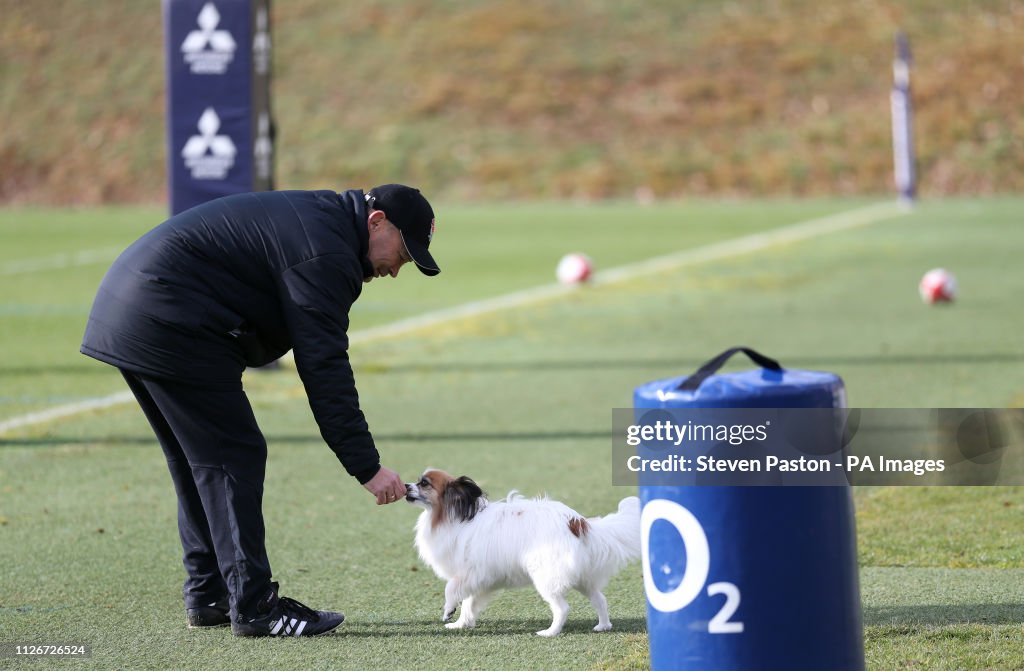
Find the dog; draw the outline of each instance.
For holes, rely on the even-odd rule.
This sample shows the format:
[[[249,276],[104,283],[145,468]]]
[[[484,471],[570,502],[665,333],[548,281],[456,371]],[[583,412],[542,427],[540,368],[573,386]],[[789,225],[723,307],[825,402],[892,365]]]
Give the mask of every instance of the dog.
[[[602,591],[611,577],[624,566],[640,557],[640,500],[635,496],[622,499],[616,512],[604,517],[586,518],[564,504],[547,498],[527,499],[512,491],[505,500],[490,502],[474,480],[464,476],[456,478],[441,470],[427,469],[416,484],[407,484],[406,501],[423,508],[415,527],[415,544],[420,557],[446,584],[442,620],[450,630],[472,628],[494,594],[500,589],[532,585],[552,609],[551,627],[535,633],[548,638],[560,634],[570,609],[564,595],[574,588],[589,598],[599,618],[594,631],[611,630],[607,601]],[[449,621],[461,604],[461,612],[456,622]]]

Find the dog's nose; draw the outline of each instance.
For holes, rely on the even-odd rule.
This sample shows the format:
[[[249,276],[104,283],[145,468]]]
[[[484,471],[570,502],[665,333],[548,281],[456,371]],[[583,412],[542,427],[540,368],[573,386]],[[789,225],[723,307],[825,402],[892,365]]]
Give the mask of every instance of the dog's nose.
[[[406,492],[407,494],[411,493],[412,489],[412,485],[408,483],[406,483],[405,486]]]

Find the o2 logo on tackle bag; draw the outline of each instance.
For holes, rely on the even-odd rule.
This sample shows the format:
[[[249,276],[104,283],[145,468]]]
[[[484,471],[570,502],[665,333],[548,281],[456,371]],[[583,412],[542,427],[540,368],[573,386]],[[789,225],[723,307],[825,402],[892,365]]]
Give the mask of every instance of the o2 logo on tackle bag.
[[[641,515],[641,547],[645,589],[649,603],[655,609],[664,613],[670,613],[683,609],[695,600],[703,590],[709,574],[711,558],[707,536],[699,520],[688,510],[678,503],[656,498],[645,505]],[[674,588],[668,591],[661,590],[654,580],[650,546],[651,528],[656,521],[663,521],[672,525],[681,537],[685,547],[686,563],[682,576]],[[717,582],[707,586],[707,596],[723,595],[727,598],[718,613],[708,621],[707,631],[711,634],[733,634],[744,633],[744,624],[731,619],[740,606],[741,597],[739,588],[731,582]],[[666,575],[672,571],[666,566],[661,569]]]

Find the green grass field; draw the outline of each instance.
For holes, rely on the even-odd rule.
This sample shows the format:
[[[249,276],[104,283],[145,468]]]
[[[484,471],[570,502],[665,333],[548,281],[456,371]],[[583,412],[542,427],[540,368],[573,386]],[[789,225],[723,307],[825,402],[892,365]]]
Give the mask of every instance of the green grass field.
[[[852,407],[1015,407],[1024,405],[1023,275],[1017,270],[1024,241],[1024,199],[925,201],[912,212],[856,228],[589,287],[537,302],[360,342],[351,352],[364,408],[386,463],[410,480],[428,465],[473,476],[493,498],[516,488],[528,495],[547,493],[588,515],[608,513],[629,490],[611,486],[611,408],[629,406],[633,388],[652,379],[683,374],[729,345],[750,345],[792,367],[830,370],[844,377]],[[403,504],[378,508],[322,444],[294,370],[247,375],[251,399],[270,443],[265,505],[269,553],[283,593],[316,606],[342,608],[349,618],[337,636],[306,640],[234,640],[226,630],[191,632],[184,627],[174,493],[159,449],[137,407],[126,403],[0,433],[0,642],[88,643],[94,652],[88,662],[32,660],[25,668],[167,669],[200,668],[634,669],[647,667],[643,584],[639,564],[617,576],[607,590],[615,631],[594,635],[590,604],[576,594],[565,633],[552,641],[531,635],[547,624],[549,610],[531,589],[504,593],[472,632],[448,632],[439,623],[444,584],[417,561],[410,533],[417,511]],[[870,669],[1024,669],[1024,490],[1015,487],[860,488],[856,489],[866,656]],[[654,206],[546,204],[440,208],[435,253],[445,272],[434,280],[412,272],[368,285],[352,314],[353,331],[549,283],[561,254],[586,251],[600,270],[748,236],[868,205],[868,201],[681,202]],[[162,219],[158,210],[0,210],[0,426],[30,413],[123,391],[118,372],[76,353],[95,287],[116,251]],[[915,290],[920,275],[942,265],[958,276],[962,296],[952,307],[924,307]]]

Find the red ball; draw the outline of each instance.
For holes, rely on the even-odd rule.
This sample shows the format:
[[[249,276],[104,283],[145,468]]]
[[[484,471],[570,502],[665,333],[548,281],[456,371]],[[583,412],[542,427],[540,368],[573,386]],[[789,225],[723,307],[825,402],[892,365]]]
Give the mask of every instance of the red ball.
[[[942,268],[936,268],[927,272],[920,281],[918,289],[922,300],[927,304],[944,303],[949,303],[955,300],[957,292],[957,285],[956,278],[948,271]]]
[[[556,276],[559,282],[563,284],[575,284],[585,282],[589,279],[592,273],[592,262],[585,254],[579,253],[571,253],[564,256],[560,261],[556,270]]]

